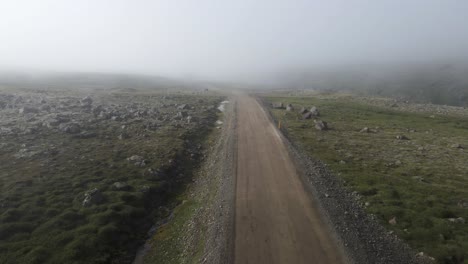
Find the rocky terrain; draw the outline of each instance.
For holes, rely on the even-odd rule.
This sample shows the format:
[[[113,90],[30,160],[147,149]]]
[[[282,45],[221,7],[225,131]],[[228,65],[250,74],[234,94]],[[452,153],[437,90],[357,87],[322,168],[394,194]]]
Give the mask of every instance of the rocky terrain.
[[[91,94],[67,91],[0,91],[0,263],[130,263],[150,227],[157,219],[170,213],[170,201],[191,177],[191,168],[204,158],[204,140],[209,131],[214,128],[219,112],[217,108],[222,98],[218,96],[178,94],[165,94],[153,92],[101,92]]]

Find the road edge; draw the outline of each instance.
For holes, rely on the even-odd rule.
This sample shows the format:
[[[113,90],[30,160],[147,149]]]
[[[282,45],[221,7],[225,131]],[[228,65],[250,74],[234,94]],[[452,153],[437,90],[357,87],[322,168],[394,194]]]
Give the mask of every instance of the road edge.
[[[234,258],[235,214],[235,195],[236,181],[237,159],[237,102],[235,96],[228,97],[229,103],[226,108],[224,122],[222,129],[221,136],[210,155],[211,163],[207,169],[207,177],[216,181],[216,190],[211,190],[214,196],[212,201],[205,207],[208,207],[197,215],[206,221],[208,226],[206,231],[205,246],[200,260],[194,260],[199,263],[211,263],[216,264],[220,263],[229,264],[233,263]]]

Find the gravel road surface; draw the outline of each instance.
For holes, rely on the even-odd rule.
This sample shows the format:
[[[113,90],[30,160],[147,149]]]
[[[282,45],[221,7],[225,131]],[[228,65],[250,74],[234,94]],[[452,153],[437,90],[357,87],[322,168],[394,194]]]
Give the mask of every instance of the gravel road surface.
[[[235,200],[235,231],[234,260],[235,264],[254,263],[258,264],[265,263],[345,263],[343,252],[326,222],[321,215],[316,205],[304,188],[286,147],[279,133],[262,108],[254,98],[240,94],[238,101],[238,121],[237,125],[238,133],[236,199]]]

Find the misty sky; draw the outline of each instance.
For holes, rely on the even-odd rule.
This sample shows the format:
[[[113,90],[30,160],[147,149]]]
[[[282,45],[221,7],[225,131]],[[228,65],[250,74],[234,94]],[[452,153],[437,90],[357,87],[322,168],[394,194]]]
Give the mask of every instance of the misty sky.
[[[297,0],[125,0],[0,0],[0,68],[66,71],[91,71],[139,73],[178,76],[190,75],[216,78],[252,72],[265,72],[287,67],[304,65],[436,60],[468,58],[468,1],[460,0]]]

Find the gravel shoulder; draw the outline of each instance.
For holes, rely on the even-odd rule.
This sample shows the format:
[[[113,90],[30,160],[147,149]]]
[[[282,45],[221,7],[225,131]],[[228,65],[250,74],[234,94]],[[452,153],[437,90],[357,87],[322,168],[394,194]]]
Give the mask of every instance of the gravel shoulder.
[[[193,182],[187,190],[187,202],[195,205],[193,210],[188,210],[190,215],[186,220],[182,218],[183,223],[175,235],[181,248],[181,254],[174,259],[172,263],[231,263],[232,258],[232,245],[234,210],[233,211],[234,197],[236,153],[236,103],[235,98],[229,98],[229,103],[225,104],[222,124],[218,122],[220,133],[216,135],[212,145],[207,152],[206,157],[201,167],[197,172]]]
[[[204,169],[205,180],[212,183],[207,184],[201,183],[193,191],[193,195],[199,195],[200,191],[205,191],[208,199],[205,208],[199,211],[194,218],[199,220],[200,225],[206,225],[205,247],[201,257],[198,261],[201,263],[231,263],[233,258],[233,247],[234,217],[235,183],[237,152],[237,101],[232,96],[226,106],[222,129],[221,136],[209,156],[208,161]]]

